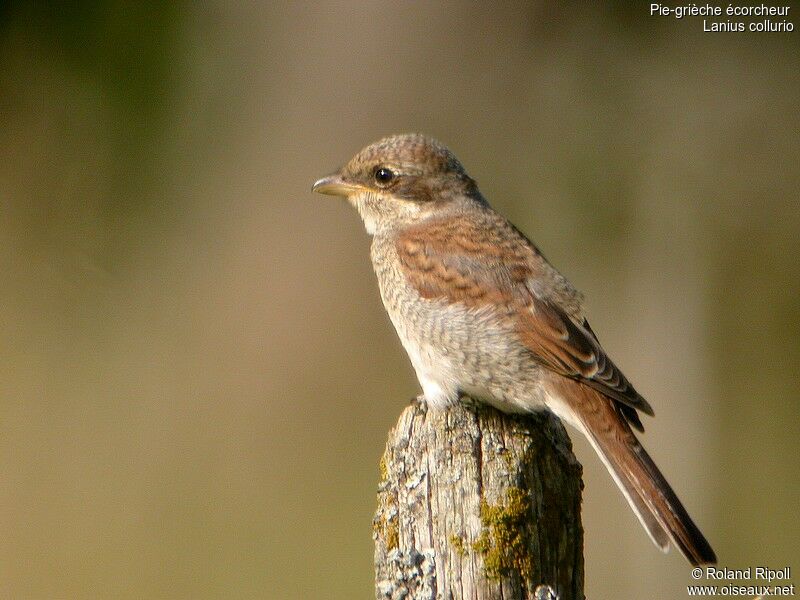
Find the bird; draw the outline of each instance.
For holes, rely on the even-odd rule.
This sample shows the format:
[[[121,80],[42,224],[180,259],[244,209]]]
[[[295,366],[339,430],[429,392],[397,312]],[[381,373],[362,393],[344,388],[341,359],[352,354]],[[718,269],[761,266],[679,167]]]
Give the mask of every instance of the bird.
[[[665,553],[673,543],[693,566],[716,563],[715,553],[633,431],[644,432],[640,414],[654,416],[653,410],[606,353],[584,314],[583,297],[522,232],[492,208],[454,154],[441,142],[420,133],[388,136],[362,149],[338,171],[314,182],[313,192],[342,197],[357,210],[371,239],[370,253],[383,304],[418,377],[428,409],[440,410],[460,401],[462,394],[512,415],[548,410],[587,438],[655,545]]]

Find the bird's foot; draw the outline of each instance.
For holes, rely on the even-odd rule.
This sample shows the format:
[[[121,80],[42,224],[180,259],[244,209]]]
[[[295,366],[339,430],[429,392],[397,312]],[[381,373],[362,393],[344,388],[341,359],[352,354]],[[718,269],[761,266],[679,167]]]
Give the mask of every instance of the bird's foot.
[[[464,406],[472,409],[476,409],[482,406],[481,402],[465,394],[461,394],[459,397],[459,402]]]
[[[419,411],[425,413],[427,412],[428,406],[427,401],[423,393],[411,399],[410,405],[414,407]]]

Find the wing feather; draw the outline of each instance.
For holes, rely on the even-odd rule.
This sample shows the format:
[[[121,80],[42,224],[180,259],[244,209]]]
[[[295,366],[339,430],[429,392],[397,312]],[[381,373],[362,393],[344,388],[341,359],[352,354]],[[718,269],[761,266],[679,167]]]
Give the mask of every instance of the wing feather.
[[[653,416],[652,407],[633,387],[607,355],[581,314],[579,295],[547,261],[528,239],[496,213],[487,212],[479,218],[458,216],[428,221],[407,229],[398,235],[395,245],[402,269],[410,282],[424,298],[443,298],[450,302],[459,302],[471,307],[493,306],[512,323],[521,341],[530,351],[533,359],[554,372],[581,381],[619,403],[621,412],[635,426],[641,430],[641,423],[633,408]]]

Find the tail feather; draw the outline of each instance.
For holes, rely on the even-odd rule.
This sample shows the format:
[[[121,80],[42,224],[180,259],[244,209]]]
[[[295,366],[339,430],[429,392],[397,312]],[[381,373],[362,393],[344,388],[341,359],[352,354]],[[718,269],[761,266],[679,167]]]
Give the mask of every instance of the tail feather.
[[[613,401],[592,389],[577,382],[570,381],[569,398],[570,421],[585,434],[607,468],[651,538],[662,551],[667,552],[670,540],[693,565],[716,563],[716,555],[706,539],[694,523],[673,490],[634,434],[627,421]]]

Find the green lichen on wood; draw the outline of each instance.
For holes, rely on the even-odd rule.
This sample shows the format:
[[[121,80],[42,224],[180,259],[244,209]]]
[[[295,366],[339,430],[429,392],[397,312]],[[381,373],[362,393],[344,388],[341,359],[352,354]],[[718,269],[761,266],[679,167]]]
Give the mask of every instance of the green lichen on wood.
[[[466,554],[466,550],[463,539],[460,535],[452,534],[449,539],[452,548],[454,552],[463,558]]]
[[[388,521],[386,525],[385,536],[387,549],[392,550],[397,548],[399,544],[399,530],[397,520],[396,518]]]
[[[386,459],[386,454],[383,454],[380,459],[379,464],[380,481],[381,483],[385,482],[388,478],[388,469]]]
[[[388,449],[381,457],[379,463],[379,471],[381,479],[380,488],[384,490],[378,493],[378,509],[375,517],[373,521],[373,529],[377,537],[380,537],[388,550],[396,549],[399,545],[399,526],[396,505],[397,500],[396,496],[387,492],[384,488],[389,479]]]
[[[380,518],[373,521],[373,529],[377,535],[383,539],[387,550],[392,550],[398,547],[399,543],[399,528],[396,518],[390,519]]]
[[[399,543],[399,528],[398,517],[395,515],[389,518],[385,517],[386,507],[378,513],[373,521],[373,530],[377,536],[383,539],[385,545],[388,550],[392,550],[398,547]]]
[[[482,500],[480,512],[482,527],[481,535],[472,545],[472,549],[482,556],[487,577],[497,579],[517,571],[522,578],[526,578],[532,573],[532,558],[530,554],[529,533],[527,526],[530,519],[530,502],[525,492],[518,487],[512,487],[507,490],[505,501],[493,506]]]
[[[503,459],[506,468],[509,472],[513,472],[515,465],[515,461],[516,457],[507,449],[503,449],[498,452],[499,456]]]

